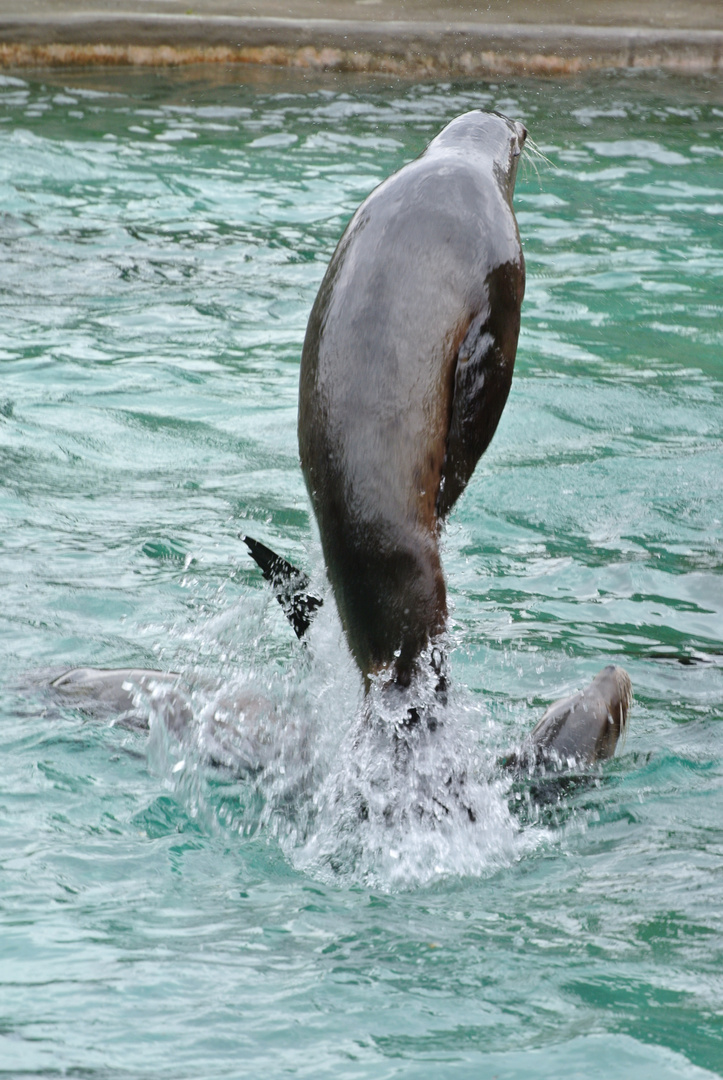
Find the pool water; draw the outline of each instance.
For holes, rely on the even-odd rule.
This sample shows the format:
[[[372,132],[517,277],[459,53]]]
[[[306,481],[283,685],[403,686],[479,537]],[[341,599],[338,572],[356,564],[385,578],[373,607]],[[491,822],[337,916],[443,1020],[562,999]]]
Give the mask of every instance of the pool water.
[[[723,1076],[723,83],[610,73],[564,83],[420,84],[262,71],[192,69],[184,72],[61,71],[0,78],[0,550],[2,674],[0,817],[0,1076],[127,1080],[278,1076],[389,1078],[619,1076],[633,1079]],[[544,158],[527,152],[514,197],[529,275],[513,389],[497,434],[446,528],[443,556],[450,595],[452,698],[441,757],[466,771],[479,810],[475,824],[460,818],[365,822],[352,812],[359,777],[383,792],[391,775],[356,736],[362,692],[334,612],[296,450],[298,360],[309,309],[342,227],[373,186],[416,154],[458,112],[492,107],[524,121]],[[506,778],[496,761],[528,732],[548,703],[587,682],[608,661],[628,669],[636,692],[628,737],[614,760],[538,803]],[[149,700],[150,736],[47,692],[51,675],[81,664],[179,671],[190,688],[193,722],[180,740],[166,730],[163,697]],[[327,598],[304,648],[296,639],[238,537],[248,531],[306,570]],[[436,775],[436,750],[426,747],[404,781],[399,804]],[[262,701],[261,716],[241,718],[238,700]],[[226,768],[207,761],[220,737]]]

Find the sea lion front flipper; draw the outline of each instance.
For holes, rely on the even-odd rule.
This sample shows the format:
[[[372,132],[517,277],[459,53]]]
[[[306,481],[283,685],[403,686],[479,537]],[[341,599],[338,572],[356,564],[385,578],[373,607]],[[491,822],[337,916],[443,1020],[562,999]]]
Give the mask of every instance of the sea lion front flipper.
[[[509,756],[502,764],[513,771],[531,771],[540,766],[555,769],[585,766],[613,757],[619,738],[627,732],[628,713],[632,700],[632,688],[629,676],[621,667],[608,664],[584,690],[554,703],[546,711],[518,753]]]
[[[479,459],[487,448],[495,433],[510,391],[520,322],[520,306],[525,284],[524,262],[510,262],[496,268],[489,274],[486,283],[487,299],[480,311],[470,322],[456,358],[450,420],[440,486],[435,510],[440,519],[446,516],[466,486]]]
[[[305,592],[310,583],[310,577],[262,543],[247,535],[242,535],[241,538],[248,548],[252,557],[261,570],[265,579],[270,582],[276,597],[299,639],[303,639],[311,623],[315,612],[323,603],[322,599]]]

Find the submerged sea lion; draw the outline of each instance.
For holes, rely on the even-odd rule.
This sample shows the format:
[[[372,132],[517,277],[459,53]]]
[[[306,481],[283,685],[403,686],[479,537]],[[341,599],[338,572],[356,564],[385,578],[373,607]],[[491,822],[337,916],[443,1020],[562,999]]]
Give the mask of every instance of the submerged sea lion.
[[[627,673],[619,666],[607,665],[584,690],[552,703],[519,749],[502,760],[502,767],[516,774],[584,767],[612,757],[620,738],[625,736],[632,697],[632,687]],[[148,702],[159,690],[162,694],[164,718],[167,728],[180,735],[193,719],[191,705],[180,675],[144,669],[115,669],[77,668],[65,672],[51,682],[52,689],[67,700],[132,727],[147,727],[149,718]],[[244,716],[253,712],[256,701],[246,698],[235,703]]]
[[[301,463],[319,526],[326,565],[350,648],[365,678],[388,668],[395,682],[408,686],[422,652],[446,626],[446,591],[438,549],[439,527],[467,483],[495,431],[511,386],[526,273],[512,201],[518,162],[527,133],[523,125],[495,113],[473,111],[452,120],[419,157],[377,187],[354,214],[329,264],[310,316],[301,361],[298,428]]]

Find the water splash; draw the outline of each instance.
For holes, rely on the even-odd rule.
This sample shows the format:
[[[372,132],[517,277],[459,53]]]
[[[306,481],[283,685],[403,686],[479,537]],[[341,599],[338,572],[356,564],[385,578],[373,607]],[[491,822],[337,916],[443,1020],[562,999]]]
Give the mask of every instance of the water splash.
[[[379,712],[371,719],[368,704],[354,721],[319,790],[314,795],[317,811],[311,831],[287,854],[294,865],[327,881],[340,880],[385,889],[412,887],[449,877],[486,875],[517,858],[521,833],[506,804],[506,782],[493,775],[491,766],[459,721],[462,717],[449,707],[434,729],[422,724],[406,729],[399,718]]]
[[[539,844],[543,832],[523,829],[508,807],[510,781],[496,768],[497,725],[461,690],[439,698],[434,671],[405,691],[377,679],[365,697],[335,619],[331,617],[316,635],[313,656],[293,667],[239,674],[187,692],[180,711],[192,718],[181,729],[177,723],[180,689],[158,686],[149,699],[150,731],[149,762],[167,786],[205,828],[234,832],[242,838],[261,834],[276,839],[291,866],[322,881],[394,890],[415,887],[446,878],[489,875]]]

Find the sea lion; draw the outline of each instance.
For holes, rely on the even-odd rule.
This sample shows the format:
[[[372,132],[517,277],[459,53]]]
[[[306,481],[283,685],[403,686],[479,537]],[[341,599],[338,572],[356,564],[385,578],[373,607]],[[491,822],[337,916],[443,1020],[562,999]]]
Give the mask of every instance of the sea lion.
[[[184,696],[175,692],[181,678],[177,673],[152,670],[127,668],[109,669],[84,667],[67,670],[52,680],[49,686],[59,694],[80,706],[87,705],[94,713],[112,715],[115,722],[130,726],[147,727],[149,711],[141,704],[141,699],[148,700],[159,688],[165,690],[172,705],[166,711],[172,730],[180,730],[192,720],[192,714]]]
[[[527,133],[523,125],[501,115],[477,110],[460,116],[447,125],[420,156],[377,187],[356,211],[336,248],[311,311],[301,359],[298,432],[302,468],[320,530],[324,558],[348,643],[365,680],[386,668],[395,683],[408,686],[423,652],[446,627],[446,590],[437,543],[440,524],[462,492],[495,431],[510,390],[525,282],[525,267],[512,201],[518,162]]]
[[[515,771],[535,771],[539,769],[558,769],[584,767],[613,756],[619,739],[626,736],[629,709],[632,701],[632,685],[627,672],[619,666],[607,665],[584,690],[557,701],[549,706],[518,752],[505,759],[504,766]]]

